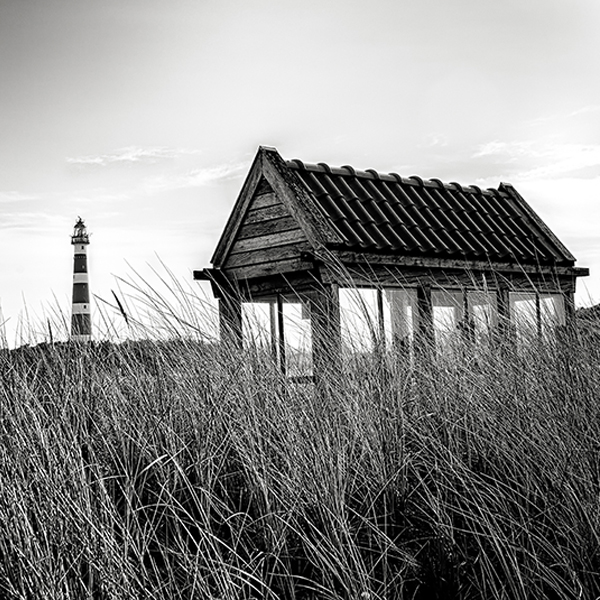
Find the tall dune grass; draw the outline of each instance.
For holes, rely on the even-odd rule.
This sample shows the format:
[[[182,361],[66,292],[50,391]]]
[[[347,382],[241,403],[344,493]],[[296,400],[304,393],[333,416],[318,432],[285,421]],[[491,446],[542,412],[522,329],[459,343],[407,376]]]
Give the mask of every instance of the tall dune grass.
[[[285,380],[259,348],[234,351],[198,337],[189,300],[183,302],[185,316],[170,302],[146,294],[146,306],[154,308],[165,335],[143,340],[83,345],[49,344],[0,353],[0,596],[4,598],[361,599],[480,598],[484,599],[597,598],[600,594],[600,358],[597,337],[573,330],[568,343],[537,342],[519,351],[508,348],[472,353],[467,348],[452,360],[408,361],[406,357],[366,355],[344,362],[347,370],[323,392]]]

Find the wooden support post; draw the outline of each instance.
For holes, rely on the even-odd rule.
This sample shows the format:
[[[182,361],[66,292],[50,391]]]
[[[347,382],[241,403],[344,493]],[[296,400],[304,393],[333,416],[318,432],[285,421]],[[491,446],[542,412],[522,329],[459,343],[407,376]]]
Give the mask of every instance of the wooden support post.
[[[242,321],[242,307],[240,298],[232,294],[227,294],[220,297],[218,301],[219,309],[219,319],[221,343],[225,346],[234,349],[241,349],[243,344]]]
[[[281,294],[277,294],[276,309],[277,310],[278,348],[279,368],[284,377],[286,374],[286,355],[285,338],[284,321],[283,302],[283,298]]]
[[[509,296],[509,291],[507,287],[502,285],[498,285],[497,293],[498,332],[499,332],[501,338],[506,339],[509,337],[511,330],[510,303]]]
[[[541,300],[540,293],[536,291],[535,296],[535,308],[536,330],[536,334],[538,341],[542,339],[543,327],[542,321]]]
[[[378,328],[378,337],[377,344],[378,348],[382,355],[381,359],[385,355],[386,347],[385,325],[384,312],[384,307],[383,288],[377,288],[377,306]]]
[[[564,311],[565,315],[565,324],[568,329],[571,330],[575,327],[575,308],[574,293],[571,291],[563,292]]]
[[[415,348],[425,357],[429,356],[430,351],[435,347],[435,337],[433,323],[433,310],[431,289],[431,285],[420,285],[417,289],[417,303],[418,309],[417,330],[415,338]]]
[[[310,305],[313,358],[313,368],[314,380],[318,387],[327,387],[327,383],[334,380],[339,375],[341,366],[341,355],[342,349],[341,344],[339,287],[335,284],[323,286],[310,294]]]
[[[516,342],[516,331],[510,309],[510,305],[509,286],[502,282],[499,282],[496,292],[497,294],[497,309],[498,319],[497,334],[495,342],[497,348],[502,352],[506,351],[510,352],[514,350]]]
[[[407,353],[417,334],[417,305],[412,295],[412,290],[400,290],[392,290],[388,297],[390,305],[390,322],[392,342],[392,347],[396,352]],[[410,323],[408,317],[409,313],[408,311],[409,307],[411,308],[410,317]]]
[[[270,330],[270,343],[271,355],[274,362],[278,364],[278,343],[279,335],[277,325],[277,306],[276,302],[269,302]]]
[[[564,346],[566,348],[570,347],[577,339],[578,335],[576,324],[576,317],[574,295],[573,291],[564,291],[563,296],[565,324],[563,327],[557,327],[557,340],[561,342]]]
[[[458,324],[460,331],[462,344],[461,346],[463,351],[466,350],[472,351],[473,346],[475,339],[474,321],[469,303],[467,290],[462,290],[462,301],[461,305],[462,313],[462,317]]]

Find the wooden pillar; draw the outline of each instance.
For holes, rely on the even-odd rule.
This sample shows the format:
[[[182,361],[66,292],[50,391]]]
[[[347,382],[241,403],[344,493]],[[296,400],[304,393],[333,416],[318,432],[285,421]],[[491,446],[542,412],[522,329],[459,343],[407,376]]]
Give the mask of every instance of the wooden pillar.
[[[575,324],[575,315],[576,313],[575,308],[574,293],[571,291],[564,291],[563,294],[564,302],[565,324],[568,329],[574,328]]]
[[[274,362],[278,364],[278,343],[279,335],[277,327],[277,302],[269,302],[270,330],[270,341],[271,355]]]
[[[389,295],[392,347],[396,352],[406,352],[409,348],[412,342],[418,335],[417,327],[418,319],[418,307],[416,302],[412,296],[412,289],[410,296],[408,290],[392,290]],[[408,308],[411,307],[411,319],[409,324],[408,315]]]
[[[543,328],[543,322],[542,324],[543,317],[541,307],[541,297],[539,292],[535,292],[535,301],[536,323],[536,333],[538,340],[542,340]]]
[[[377,348],[381,354],[381,359],[385,355],[386,349],[385,323],[384,314],[384,298],[383,296],[384,292],[382,288],[377,288],[376,292],[377,294],[377,313],[378,329]]]
[[[415,338],[415,348],[426,357],[429,356],[430,351],[434,349],[435,339],[433,323],[433,306],[432,301],[431,286],[427,284],[421,285],[417,288],[417,303],[418,309],[417,330]]]
[[[285,336],[284,323],[283,300],[282,294],[277,294],[276,307],[278,338],[277,336],[278,352],[278,364],[281,372],[285,377],[286,373],[286,355]]]
[[[242,324],[242,304],[240,298],[232,294],[224,294],[218,299],[219,313],[219,322],[221,343],[225,346],[234,349],[241,349],[243,341]]]
[[[497,349],[503,352],[513,352],[516,342],[516,332],[515,325],[511,317],[510,306],[509,285],[505,282],[498,282],[498,286],[496,291],[497,297],[497,319],[498,317],[497,334],[495,337],[495,345]]]
[[[498,330],[501,337],[506,339],[510,335],[511,327],[510,309],[509,290],[505,285],[499,285],[496,292],[497,294]]]
[[[557,340],[563,344],[565,348],[569,348],[574,343],[578,336],[578,333],[576,323],[576,317],[574,295],[573,291],[563,291],[564,314],[565,320],[565,326],[556,328]]]
[[[335,284],[330,285],[324,285],[310,294],[310,306],[313,360],[313,371],[315,383],[322,387],[333,380],[340,373],[342,348],[341,344],[339,287]]]

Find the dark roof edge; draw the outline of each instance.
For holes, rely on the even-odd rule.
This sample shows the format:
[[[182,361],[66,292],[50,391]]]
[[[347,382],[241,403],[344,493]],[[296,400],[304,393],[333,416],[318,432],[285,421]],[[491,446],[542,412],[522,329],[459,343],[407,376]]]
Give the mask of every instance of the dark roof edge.
[[[258,150],[263,152],[265,159],[263,166],[263,171],[267,172],[267,164],[272,165],[281,181],[294,199],[293,203],[297,209],[294,215],[315,249],[327,244],[335,244],[343,241],[338,232],[332,227],[323,210],[315,201],[311,191],[283,158],[276,148],[261,146]]]
[[[394,172],[390,173],[380,173],[374,169],[358,170],[348,165],[337,167],[333,167],[325,163],[321,162],[317,164],[304,162],[299,159],[285,160],[287,166],[292,169],[298,170],[303,169],[307,171],[318,172],[344,176],[349,176],[374,180],[379,180],[396,182],[417,187],[442,188],[480,194],[502,194],[508,192],[504,192],[499,188],[492,188],[482,189],[478,186],[473,184],[469,185],[464,185],[454,182],[443,182],[437,178],[423,179],[416,175],[405,177]]]
[[[562,253],[564,258],[575,263],[576,259],[566,247],[519,193],[512,184],[503,182],[500,185],[500,190],[506,191],[513,199],[517,201],[526,214],[557,248]]]

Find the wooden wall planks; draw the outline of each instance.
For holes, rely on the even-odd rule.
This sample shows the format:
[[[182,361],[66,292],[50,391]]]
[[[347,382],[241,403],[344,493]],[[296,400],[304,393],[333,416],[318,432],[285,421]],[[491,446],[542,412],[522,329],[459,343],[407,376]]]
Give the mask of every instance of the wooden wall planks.
[[[280,218],[275,218],[258,222],[251,222],[245,221],[245,223],[240,229],[237,238],[238,241],[256,237],[260,237],[276,233],[300,230],[297,224],[291,216],[284,216]]]
[[[223,269],[242,278],[285,272],[290,262],[299,260],[301,252],[309,249],[309,243],[304,233],[286,207],[272,191],[255,196],[252,200],[237,235],[224,264]]]

